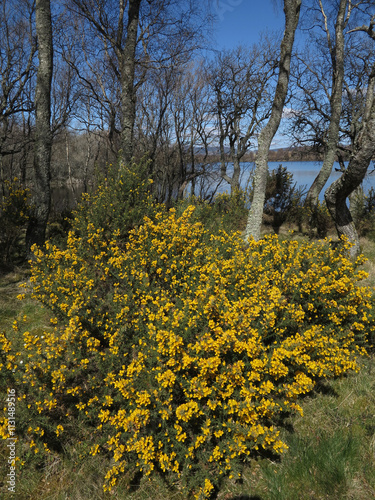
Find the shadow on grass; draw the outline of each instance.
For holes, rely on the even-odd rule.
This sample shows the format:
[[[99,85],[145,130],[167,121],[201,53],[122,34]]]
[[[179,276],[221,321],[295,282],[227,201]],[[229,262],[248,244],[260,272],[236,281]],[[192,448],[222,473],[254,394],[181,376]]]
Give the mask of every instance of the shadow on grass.
[[[318,381],[318,382],[315,387],[313,392],[309,394],[311,395],[309,396],[314,395],[314,393],[328,396],[339,397],[339,395],[336,391],[330,384],[323,380],[322,381]]]
[[[143,473],[139,471],[136,471],[129,487],[129,492],[132,493],[133,493],[139,490],[141,486],[141,481],[143,477]]]
[[[257,495],[253,496],[243,495],[239,495],[241,496],[236,496],[231,498],[230,500],[262,500],[262,498]]]

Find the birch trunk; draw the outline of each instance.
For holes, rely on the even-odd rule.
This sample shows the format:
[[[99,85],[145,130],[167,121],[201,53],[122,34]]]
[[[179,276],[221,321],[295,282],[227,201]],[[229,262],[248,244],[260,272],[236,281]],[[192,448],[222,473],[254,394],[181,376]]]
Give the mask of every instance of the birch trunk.
[[[39,62],[35,94],[35,106],[36,110],[35,125],[35,151],[33,188],[34,192],[33,201],[35,207],[33,215],[30,219],[26,236],[26,244],[28,256],[30,256],[30,249],[33,244],[40,246],[44,244],[47,224],[51,206],[50,183],[51,174],[50,172],[52,137],[50,122],[51,116],[51,88],[53,64],[52,26],[50,0],[36,0],[36,29],[38,44],[38,58]]]
[[[310,188],[306,197],[305,204],[313,207],[317,206],[319,195],[329,178],[331,174],[336,155],[337,146],[339,138],[339,129],[342,106],[342,93],[344,77],[344,50],[345,46],[344,39],[344,27],[346,26],[349,16],[346,15],[348,0],[340,0],[339,8],[335,26],[335,40],[333,43],[330,37],[327,18],[321,0],[320,3],[321,10],[325,21],[325,29],[327,36],[333,70],[332,79],[332,93],[330,101],[331,113],[327,136],[327,140],[323,164],[321,169]]]
[[[374,96],[375,84],[375,63],[371,73],[367,90],[366,102],[361,133],[346,170],[339,179],[334,182],[326,191],[325,196],[327,207],[335,223],[339,237],[346,236],[352,244],[350,252],[351,257],[357,256],[360,251],[359,238],[349,209],[346,201],[350,194],[362,183],[372,159],[375,154],[375,100]]]
[[[133,138],[136,109],[136,93],[134,84],[135,74],[135,56],[137,41],[137,37],[139,21],[139,15],[141,0],[130,0],[129,4],[127,30],[126,40],[124,48],[119,58],[121,71],[121,83],[122,91],[121,95],[122,117],[122,130],[121,134],[122,150],[122,155],[123,161],[127,164],[131,163],[133,155]]]
[[[254,193],[246,227],[244,237],[246,242],[251,237],[258,241],[260,236],[267,178],[269,149],[273,138],[277,132],[281,119],[288,88],[291,58],[295,35],[299,19],[301,0],[284,0],[285,28],[280,50],[279,74],[270,118],[265,127],[261,130],[258,141],[258,151],[255,164],[256,166],[254,180]]]

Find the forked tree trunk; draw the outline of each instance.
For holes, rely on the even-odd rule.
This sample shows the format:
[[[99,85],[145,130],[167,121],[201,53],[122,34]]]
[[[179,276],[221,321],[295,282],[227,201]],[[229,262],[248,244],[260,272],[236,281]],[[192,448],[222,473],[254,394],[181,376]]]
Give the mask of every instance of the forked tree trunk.
[[[348,166],[346,170],[339,179],[334,182],[327,190],[325,194],[325,198],[328,209],[335,223],[339,237],[346,236],[352,244],[350,255],[354,257],[359,254],[360,250],[358,235],[349,209],[346,201],[349,195],[362,183],[372,159],[375,154],[375,101],[374,97],[375,83],[375,65],[374,63],[368,85],[365,110],[363,120],[363,127],[360,138],[358,140]]]
[[[26,240],[27,254],[31,258],[31,247],[34,243],[41,247],[45,241],[46,228],[50,211],[51,200],[50,189],[50,173],[52,134],[50,125],[51,113],[51,88],[53,64],[52,26],[50,0],[36,0],[36,30],[38,42],[38,57],[39,63],[35,94],[36,117],[35,122],[35,151],[33,185],[34,194],[33,198],[34,210],[27,229]]]
[[[344,38],[344,28],[347,23],[346,9],[347,9],[348,0],[340,0],[339,9],[337,15],[335,27],[335,39],[333,42],[330,38],[327,24],[325,25],[328,41],[332,64],[332,92],[330,101],[331,113],[324,158],[322,167],[310,188],[307,194],[305,204],[313,207],[317,206],[319,195],[330,177],[336,156],[337,147],[339,136],[339,129],[342,106],[342,93],[344,77],[344,51],[345,47]],[[322,6],[321,7],[323,16],[326,16]],[[325,18],[325,24],[329,21]]]
[[[261,130],[258,141],[258,151],[256,159],[256,166],[254,180],[254,192],[244,236],[246,242],[251,236],[257,241],[260,237],[260,233],[265,197],[267,179],[268,163],[268,156],[272,140],[278,129],[281,119],[288,88],[291,58],[295,35],[299,19],[301,0],[284,0],[285,28],[280,50],[279,74],[270,118],[265,127]]]
[[[372,142],[368,142],[366,146],[359,150],[351,159],[347,169],[342,176],[331,185],[325,193],[325,200],[329,211],[335,223],[339,238],[345,236],[353,245],[350,250],[350,255],[355,258],[360,252],[359,239],[351,213],[347,205],[347,198],[361,183],[365,176],[372,157],[375,153],[375,134],[371,134],[373,137]],[[373,120],[373,126],[375,129],[375,120]]]

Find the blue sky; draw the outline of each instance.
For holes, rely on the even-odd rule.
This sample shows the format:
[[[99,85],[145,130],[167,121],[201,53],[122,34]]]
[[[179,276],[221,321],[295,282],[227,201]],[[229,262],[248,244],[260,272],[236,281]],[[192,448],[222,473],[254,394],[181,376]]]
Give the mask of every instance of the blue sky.
[[[267,30],[272,31],[278,30],[282,33],[284,26],[283,2],[276,0],[213,0],[214,11],[217,18],[217,22],[214,36],[218,49],[235,47],[240,44],[249,45],[258,42],[261,33]]]
[[[267,31],[272,32],[278,31],[282,36],[285,20],[283,10],[283,2],[280,0],[212,0],[217,21],[214,31],[215,50],[234,48],[240,44],[247,45],[251,45],[258,42],[261,34]],[[278,132],[275,136],[271,146],[273,149],[287,146],[289,141],[281,134],[282,127],[282,123]]]

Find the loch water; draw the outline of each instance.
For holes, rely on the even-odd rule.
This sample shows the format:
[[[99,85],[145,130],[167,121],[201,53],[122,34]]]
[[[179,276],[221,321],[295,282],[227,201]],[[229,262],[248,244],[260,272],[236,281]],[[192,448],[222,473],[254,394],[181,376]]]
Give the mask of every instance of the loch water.
[[[293,176],[293,180],[297,183],[297,187],[304,187],[308,190],[321,168],[323,163],[318,161],[281,161],[277,162],[269,162],[269,171],[276,169],[281,163]],[[251,162],[241,163],[241,187],[245,189],[252,171],[255,167],[255,164]],[[375,189],[375,176],[374,167],[372,163],[368,170],[368,172],[363,182],[363,190],[366,195],[372,187]],[[331,184],[335,180],[341,176],[341,173],[335,169],[339,169],[339,164],[336,162],[333,167],[331,175],[320,195],[322,200],[324,196],[324,192]],[[229,185],[223,182],[218,192],[223,192],[229,189]],[[231,175],[231,166],[229,165],[228,170],[228,174]]]

